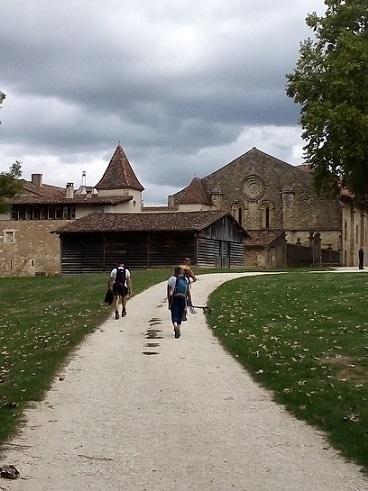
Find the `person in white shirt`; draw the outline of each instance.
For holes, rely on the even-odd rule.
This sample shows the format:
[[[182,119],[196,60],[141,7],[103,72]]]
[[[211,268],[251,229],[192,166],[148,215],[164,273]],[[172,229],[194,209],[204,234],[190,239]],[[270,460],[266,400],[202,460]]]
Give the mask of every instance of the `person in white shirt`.
[[[110,282],[110,289],[112,289],[114,296],[115,315],[115,319],[119,319],[119,303],[122,303],[122,317],[126,316],[127,313],[126,308],[127,298],[132,295],[132,284],[130,271],[125,267],[124,263],[119,263],[118,266],[111,271],[109,280]]]

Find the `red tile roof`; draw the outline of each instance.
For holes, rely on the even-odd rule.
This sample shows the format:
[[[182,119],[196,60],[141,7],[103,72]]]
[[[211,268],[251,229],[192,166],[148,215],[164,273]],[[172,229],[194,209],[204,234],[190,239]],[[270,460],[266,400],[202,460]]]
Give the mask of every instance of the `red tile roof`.
[[[75,233],[116,232],[122,232],[133,231],[137,232],[152,231],[183,231],[194,232],[202,230],[226,216],[230,218],[236,227],[241,228],[232,216],[228,213],[223,211],[204,211],[200,212],[179,212],[157,213],[131,213],[119,214],[115,213],[105,214],[91,214],[69,223],[55,231],[60,234]],[[248,233],[242,229],[245,237]]]
[[[75,194],[73,198],[65,198],[65,190],[62,196],[54,195],[56,196],[36,196],[30,195],[18,196],[11,201],[12,205],[65,205],[91,206],[106,205],[115,205],[129,201],[133,199],[133,196],[110,197],[102,197],[94,196],[88,197]]]
[[[39,187],[30,182],[22,180],[23,189],[20,196],[28,196],[30,195],[44,197],[51,197],[56,198],[61,197],[65,195],[65,188],[60,187],[51,185],[43,184]]]
[[[116,149],[101,179],[95,187],[99,190],[131,189],[134,190],[143,191],[144,188],[137,178],[120,144],[119,144]]]
[[[256,247],[262,248],[270,245],[277,240],[285,236],[285,232],[282,230],[252,230],[248,232],[250,237],[246,239],[245,247]]]
[[[184,193],[178,200],[178,204],[199,204],[211,206],[211,202],[203,183],[202,179],[195,177],[191,182],[187,188],[186,187]]]

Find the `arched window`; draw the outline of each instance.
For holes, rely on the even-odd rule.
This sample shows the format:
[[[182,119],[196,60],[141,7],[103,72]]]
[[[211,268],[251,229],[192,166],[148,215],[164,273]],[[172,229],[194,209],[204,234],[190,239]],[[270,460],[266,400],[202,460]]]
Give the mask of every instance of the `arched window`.
[[[270,227],[270,209],[271,208],[267,207],[265,209],[265,226],[268,230]]]
[[[243,210],[240,206],[238,209],[238,221],[241,226],[243,225]]]

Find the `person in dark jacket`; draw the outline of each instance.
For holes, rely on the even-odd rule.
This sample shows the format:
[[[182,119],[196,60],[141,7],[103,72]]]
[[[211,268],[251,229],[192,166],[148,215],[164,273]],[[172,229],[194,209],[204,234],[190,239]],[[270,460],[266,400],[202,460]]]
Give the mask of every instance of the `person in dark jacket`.
[[[363,248],[360,248],[358,252],[359,264],[359,268],[360,270],[364,269],[364,252]]]

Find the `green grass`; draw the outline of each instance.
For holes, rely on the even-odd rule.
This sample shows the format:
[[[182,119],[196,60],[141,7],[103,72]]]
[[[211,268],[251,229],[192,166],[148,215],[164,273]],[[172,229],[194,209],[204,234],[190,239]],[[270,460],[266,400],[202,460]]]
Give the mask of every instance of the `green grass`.
[[[103,303],[106,289],[108,275],[104,274],[59,278],[22,278],[0,279],[0,443],[14,432],[21,418],[25,406],[31,401],[37,401],[41,399],[50,385],[53,378],[74,348],[90,333],[107,318],[112,308]],[[133,290],[136,294],[169,276],[171,269],[159,269],[133,272]]]
[[[347,457],[361,464],[367,470],[368,464],[368,274],[329,274],[291,273],[279,275],[243,278],[226,283],[212,294],[209,305],[212,309],[208,318],[214,333],[228,350],[247,368],[256,380],[274,392],[274,398],[299,418],[325,431],[331,443]]]
[[[0,278],[0,443],[13,434],[22,418],[23,410],[30,402],[41,400],[56,374],[75,347],[79,345],[86,335],[94,331],[109,315],[111,308],[103,303],[106,290],[108,274],[93,274],[72,277],[8,278]],[[172,272],[172,268],[133,271],[133,290],[136,295],[149,287],[168,278]],[[216,272],[214,269],[196,269],[196,274]]]

